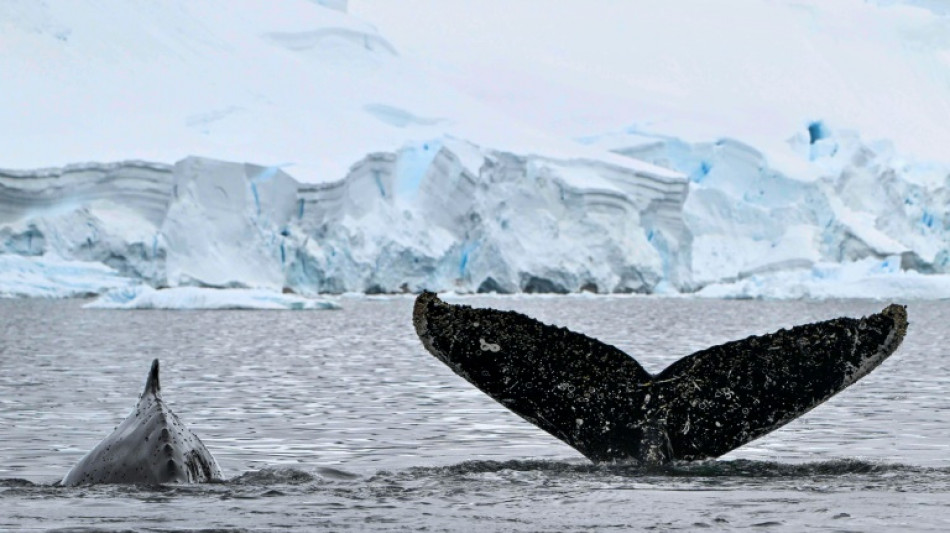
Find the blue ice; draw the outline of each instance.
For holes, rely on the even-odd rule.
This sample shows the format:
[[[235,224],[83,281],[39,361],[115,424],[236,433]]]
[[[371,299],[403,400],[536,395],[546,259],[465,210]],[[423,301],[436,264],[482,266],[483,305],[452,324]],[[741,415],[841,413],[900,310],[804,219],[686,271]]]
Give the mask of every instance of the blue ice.
[[[420,185],[432,162],[442,146],[441,141],[433,140],[404,147],[400,152],[396,172],[395,192],[398,196],[408,198],[414,197]]]

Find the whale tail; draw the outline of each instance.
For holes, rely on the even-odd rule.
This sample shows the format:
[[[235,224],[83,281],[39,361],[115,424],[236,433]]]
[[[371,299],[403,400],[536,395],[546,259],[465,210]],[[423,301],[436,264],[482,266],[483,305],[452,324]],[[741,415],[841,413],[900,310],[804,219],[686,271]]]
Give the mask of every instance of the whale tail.
[[[634,460],[651,464],[718,457],[799,417],[867,374],[898,348],[907,330],[906,307],[892,304],[881,312],[861,319],[839,318],[730,342],[688,355],[654,376],[621,350],[565,328],[545,324],[517,312],[475,308],[444,303],[434,293],[424,292],[416,298],[413,314],[414,328],[427,350],[461,376],[507,408],[571,446],[593,461]]]

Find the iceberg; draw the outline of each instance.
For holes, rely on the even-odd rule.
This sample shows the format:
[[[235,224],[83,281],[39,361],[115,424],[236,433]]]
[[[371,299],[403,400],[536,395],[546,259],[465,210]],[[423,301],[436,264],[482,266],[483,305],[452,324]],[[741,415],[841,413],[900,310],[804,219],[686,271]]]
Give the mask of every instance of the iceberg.
[[[738,281],[709,284],[695,294],[699,297],[735,299],[809,299],[816,300],[849,298],[887,300],[917,300],[950,299],[950,275],[927,275],[914,271],[900,270],[900,256],[894,256],[882,261],[870,258],[845,264],[829,263],[819,263],[810,268],[792,269],[752,275]]]
[[[111,290],[83,307],[87,309],[120,309],[124,310],[139,309],[150,310],[154,309],[171,310],[185,309],[190,310],[322,310],[339,309],[339,305],[327,299],[315,299],[257,289],[216,289],[193,287],[182,287],[157,290],[146,286],[135,286]]]
[[[114,289],[127,288],[135,282],[131,279],[122,276],[114,269],[101,263],[88,261],[66,260],[53,256],[27,256],[15,254],[0,254],[0,298],[15,298],[19,297],[40,298],[74,298],[89,297]]]

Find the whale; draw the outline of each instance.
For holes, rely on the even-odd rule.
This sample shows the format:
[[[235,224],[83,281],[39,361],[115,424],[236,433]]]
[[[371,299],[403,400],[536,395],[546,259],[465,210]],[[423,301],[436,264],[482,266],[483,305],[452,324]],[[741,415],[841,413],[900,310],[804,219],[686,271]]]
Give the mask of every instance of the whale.
[[[154,359],[143,392],[128,417],[109,435],[84,456],[61,480],[61,486],[119,483],[155,485],[173,483],[198,483],[222,480],[222,472],[215,459],[198,437],[188,429],[162,399],[159,377],[159,359]]]
[[[790,328],[714,346],[683,357],[655,375],[645,370],[635,359],[623,351],[585,335],[539,321],[517,312],[448,304],[427,290],[416,297],[412,317],[414,328],[425,349],[460,376],[511,411],[569,445],[595,463],[620,462],[652,465],[717,458],[796,419],[868,374],[892,354],[902,342],[908,326],[906,307],[892,304],[876,314],[858,319],[844,317]]]

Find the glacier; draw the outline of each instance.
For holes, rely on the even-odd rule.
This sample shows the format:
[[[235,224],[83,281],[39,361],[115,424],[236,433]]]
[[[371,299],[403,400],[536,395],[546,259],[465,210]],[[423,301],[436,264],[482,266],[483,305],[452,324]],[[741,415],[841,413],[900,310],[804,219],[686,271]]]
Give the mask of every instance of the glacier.
[[[424,288],[465,292],[652,292],[661,281],[677,284],[686,280],[689,234],[679,214],[688,189],[684,176],[660,168],[633,169],[600,161],[560,160],[488,150],[453,138],[406,147],[394,153],[374,153],[355,163],[342,181],[319,184],[300,183],[280,168],[189,157],[171,166],[132,162],[74,166],[30,172],[0,171],[0,205],[10,206],[0,214],[0,252],[22,256],[99,263],[124,276],[153,287],[249,288],[309,295],[351,292],[382,293],[415,292]],[[577,242],[588,243],[584,250],[574,248]]]
[[[559,2],[540,17],[530,2],[511,4],[504,22],[486,28],[479,12],[451,18],[457,31],[432,34],[422,29],[461,7],[441,0],[418,12],[397,4],[327,0],[250,1],[237,11],[225,0],[153,3],[112,0],[81,6],[67,0],[10,0],[0,5],[0,71],[19,73],[0,79],[0,124],[9,132],[0,143],[0,297],[105,297],[94,306],[184,306],[231,297],[217,290],[263,291],[255,306],[282,298],[282,309],[327,294],[416,292],[423,289],[454,292],[652,294],[739,298],[950,298],[945,280],[950,273],[950,165],[942,148],[950,138],[947,89],[950,78],[949,18],[925,1],[748,2],[738,30],[733,13],[698,2],[679,0],[648,8],[608,2]],[[553,37],[565,38],[558,16],[589,38],[583,45],[552,46]],[[597,27],[613,13],[637,30]],[[408,33],[392,25],[408,16]]]
[[[867,142],[851,131],[829,132],[822,139],[810,139],[803,131],[787,140],[800,156],[798,161],[774,165],[767,156],[748,145],[731,139],[690,144],[672,138],[622,148],[617,151],[678,170],[690,176],[690,195],[684,206],[684,218],[693,235],[692,264],[693,281],[700,285],[741,279],[752,275],[781,270],[809,269],[819,263],[849,263],[870,258],[883,261],[896,256],[901,269],[928,274],[948,273],[948,187],[950,183],[950,165],[914,163],[897,154],[887,141]]]
[[[62,283],[62,295],[90,295],[113,289],[128,295],[128,286],[255,289],[311,297],[322,294],[416,292],[424,290],[471,292],[696,294],[701,297],[758,298],[900,297],[939,298],[950,296],[948,244],[950,166],[910,163],[885,142],[864,142],[855,132],[827,130],[820,140],[804,131],[788,140],[810,172],[787,176],[791,163],[772,167],[766,154],[733,139],[691,144],[678,139],[650,138],[639,132],[587,142],[626,146],[612,150],[635,161],[633,168],[604,161],[521,155],[485,148],[448,136],[368,155],[352,165],[344,180],[316,184],[299,182],[282,168],[189,157],[171,166],[138,162],[75,165],[57,169],[0,172],[0,258],[37,261],[34,273],[66,264],[97,265],[98,284]],[[24,280],[4,277],[22,288],[2,288],[4,295],[44,295],[22,289]],[[78,268],[77,279],[90,274]]]

